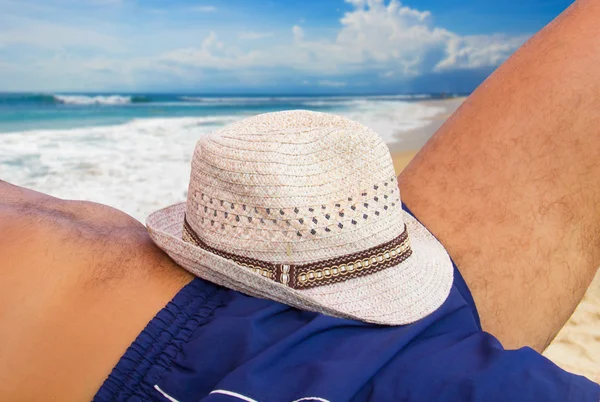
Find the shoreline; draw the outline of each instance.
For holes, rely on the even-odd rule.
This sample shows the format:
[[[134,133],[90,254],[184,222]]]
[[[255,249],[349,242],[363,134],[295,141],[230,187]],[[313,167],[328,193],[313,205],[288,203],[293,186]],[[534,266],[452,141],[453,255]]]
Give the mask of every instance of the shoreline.
[[[427,125],[411,130],[394,133],[394,137],[398,140],[388,144],[391,153],[400,153],[411,152],[416,153],[429,139],[459,107],[466,99],[466,97],[424,101],[420,103],[426,106],[439,108],[440,112],[429,118],[422,119],[428,122]]]

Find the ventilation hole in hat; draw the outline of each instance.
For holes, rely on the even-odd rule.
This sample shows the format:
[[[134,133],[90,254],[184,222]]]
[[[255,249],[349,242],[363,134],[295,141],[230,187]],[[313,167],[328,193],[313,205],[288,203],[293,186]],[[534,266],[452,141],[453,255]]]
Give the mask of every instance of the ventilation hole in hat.
[[[286,222],[288,226],[291,226],[291,223],[288,219]]]
[[[266,208],[267,215],[268,214],[270,214],[270,208]]]
[[[284,212],[281,208],[280,211],[280,215],[284,215]]]
[[[220,200],[220,205],[223,206],[224,204],[224,200]]]
[[[300,224],[303,224],[304,222],[303,218],[301,218],[298,220]]]
[[[224,212],[224,217],[227,218],[228,218],[228,212]]]
[[[277,220],[276,219],[272,219],[272,222],[275,224],[277,224]]]
[[[344,215],[344,212],[339,212],[339,216],[342,217],[344,217],[345,213]]]
[[[350,197],[348,197],[348,201],[352,201],[352,198]]]
[[[384,207],[384,210],[387,210],[388,208],[388,207],[386,204]]]
[[[339,204],[334,204],[336,205],[334,206],[338,208],[342,206]]]
[[[330,232],[332,230],[328,228],[330,227],[326,227],[325,230],[326,232]]]
[[[363,219],[367,219],[368,217],[368,215],[367,214],[363,214]]]
[[[244,205],[242,206],[244,211],[246,211],[246,205]]]
[[[357,224],[357,220],[356,222],[353,218],[353,220],[351,220],[351,222],[354,226],[355,225]]]
[[[232,202],[231,207],[232,211],[234,209],[234,205]]]
[[[390,204],[393,206],[395,206],[395,203]]]
[[[314,212],[314,209],[312,208],[307,209],[311,212]]]
[[[363,204],[365,208],[368,208],[369,204],[367,203],[365,203]]]
[[[236,218],[235,218],[238,223],[240,220],[240,219],[239,215],[236,215]]]
[[[379,187],[376,185],[374,185],[373,189],[374,187],[374,190],[377,190]]]
[[[201,223],[204,223],[205,219],[203,216],[201,219]]]
[[[330,219],[330,215],[328,214],[326,214],[325,217],[326,219]]]
[[[254,207],[254,212],[257,213],[258,213],[258,211],[257,207]]]
[[[214,226],[214,220],[211,220],[211,226]]]
[[[299,212],[299,210],[296,206],[296,208],[294,208],[294,212],[297,213]]]
[[[365,196],[367,196],[367,194],[368,193],[364,192],[360,195]]]
[[[206,213],[208,209],[206,205],[204,208],[204,212]]]
[[[298,235],[297,236],[301,237],[302,235],[298,230],[296,234]]]
[[[374,197],[374,201],[376,201],[376,202],[380,199],[378,197]]]
[[[263,218],[260,218],[261,225],[262,224],[264,224],[265,223]]]
[[[317,219],[313,217],[312,221],[314,222],[312,223],[316,223],[314,224],[318,223]]]
[[[351,208],[352,210],[356,210],[356,206],[352,205],[354,206],[351,206]]]
[[[341,228],[343,228],[343,224],[342,223],[338,223],[338,227]]]
[[[388,197],[388,195],[384,195],[384,198],[387,199]]]
[[[217,215],[217,210],[214,210],[214,213],[213,213],[216,218]]]
[[[314,229],[312,229],[311,232],[311,234],[315,235],[316,234],[316,230]]]
[[[213,200],[211,197],[210,199],[210,204],[214,203],[213,202]]]
[[[322,210],[326,209],[326,206],[324,205],[322,205],[321,208],[322,209],[324,209]]]
[[[248,217],[248,222],[252,222],[252,217],[248,216],[247,219]]]
[[[223,230],[225,229],[225,225],[223,223],[221,226],[222,231]]]
[[[387,181],[386,183],[384,183],[385,186],[389,186],[388,185]]]
[[[379,211],[375,211],[375,215],[379,216],[380,214],[380,212]]]

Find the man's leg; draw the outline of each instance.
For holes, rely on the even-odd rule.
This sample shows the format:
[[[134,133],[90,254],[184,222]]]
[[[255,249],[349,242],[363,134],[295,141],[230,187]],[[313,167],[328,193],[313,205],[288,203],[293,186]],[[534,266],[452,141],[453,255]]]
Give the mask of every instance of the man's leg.
[[[454,259],[473,293],[485,330],[498,337],[507,349],[528,345],[540,351],[547,346],[572,313],[592,279],[600,262],[600,0],[580,0],[527,43],[478,88],[426,145],[399,178],[402,198],[418,217],[441,241]]]

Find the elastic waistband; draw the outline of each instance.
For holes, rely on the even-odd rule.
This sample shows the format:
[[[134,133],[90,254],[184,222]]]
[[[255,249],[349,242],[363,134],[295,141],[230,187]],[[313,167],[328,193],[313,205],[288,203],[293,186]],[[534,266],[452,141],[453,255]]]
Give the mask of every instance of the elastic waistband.
[[[164,372],[168,369],[181,348],[196,328],[204,323],[212,312],[221,304],[222,300],[219,296],[222,292],[221,288],[196,277],[194,280],[181,289],[178,293],[150,322],[127,350],[95,396],[93,401],[146,401],[154,399],[156,392],[153,388],[159,381]]]

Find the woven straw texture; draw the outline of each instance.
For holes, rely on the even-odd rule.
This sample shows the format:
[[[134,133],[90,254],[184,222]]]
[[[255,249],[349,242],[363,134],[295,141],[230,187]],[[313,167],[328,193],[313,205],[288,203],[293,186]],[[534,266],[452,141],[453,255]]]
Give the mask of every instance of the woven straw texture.
[[[452,283],[452,266],[446,251],[425,228],[403,211],[391,157],[387,147],[376,133],[359,123],[334,115],[304,111],[289,111],[261,115],[246,119],[215,132],[199,140],[194,153],[187,202],[157,211],[148,218],[147,225],[153,240],[180,265],[202,278],[251,295],[276,300],[296,307],[342,317],[389,325],[404,324],[418,320],[438,308],[447,297]],[[305,264],[343,256],[372,248],[392,240],[401,234],[406,224],[412,255],[402,263],[372,274],[329,285],[302,290],[295,290],[260,275],[243,266],[182,240],[184,216],[197,235],[210,247],[243,257],[284,264]]]

